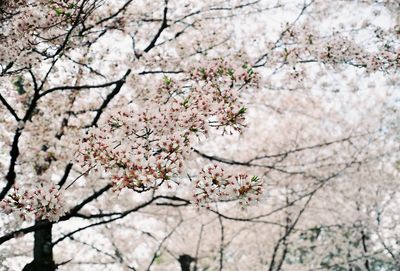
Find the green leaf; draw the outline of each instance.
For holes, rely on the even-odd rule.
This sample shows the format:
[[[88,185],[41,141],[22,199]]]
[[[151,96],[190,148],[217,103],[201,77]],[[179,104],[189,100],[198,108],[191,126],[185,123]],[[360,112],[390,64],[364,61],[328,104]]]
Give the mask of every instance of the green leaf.
[[[171,85],[173,81],[172,80],[172,79],[166,76],[163,77],[164,82],[167,86]]]
[[[55,8],[56,15],[59,16],[63,14],[65,12],[60,8]]]
[[[259,177],[258,176],[254,176],[251,178],[251,182],[255,182],[259,181]]]
[[[247,112],[247,108],[243,107],[239,110],[238,115],[246,114],[245,113]]]
[[[234,70],[230,68],[229,68],[227,72],[227,75],[232,79],[234,79]]]
[[[22,77],[23,76],[18,76],[16,80],[13,83],[16,88],[17,92],[21,95],[25,93],[24,87],[23,83],[24,81]]]
[[[189,106],[189,98],[187,98],[183,101],[182,105],[186,108],[190,107]]]
[[[204,68],[200,68],[199,70],[202,76],[202,77],[204,80],[207,79],[206,70]]]
[[[157,264],[161,264],[163,262],[162,255],[156,255],[156,256],[154,260],[155,263]]]

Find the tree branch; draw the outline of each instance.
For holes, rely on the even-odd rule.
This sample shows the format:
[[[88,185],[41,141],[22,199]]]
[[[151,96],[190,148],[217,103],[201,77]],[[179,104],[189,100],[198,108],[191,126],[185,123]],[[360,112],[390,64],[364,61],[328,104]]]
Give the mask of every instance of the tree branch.
[[[16,121],[20,121],[21,120],[18,116],[16,112],[10,105],[2,95],[0,93],[0,100],[10,113],[12,114]]]
[[[162,32],[168,27],[167,20],[167,14],[168,10],[167,3],[168,5],[168,0],[165,0],[165,5],[163,13],[163,20],[161,25],[158,31],[151,41],[149,45],[144,49],[144,52],[149,52],[155,45]]]

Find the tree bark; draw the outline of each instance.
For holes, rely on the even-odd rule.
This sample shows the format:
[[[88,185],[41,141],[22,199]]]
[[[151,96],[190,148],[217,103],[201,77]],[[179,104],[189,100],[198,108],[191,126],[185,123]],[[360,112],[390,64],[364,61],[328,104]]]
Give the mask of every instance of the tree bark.
[[[33,257],[33,261],[24,267],[23,271],[52,271],[56,270],[56,266],[53,259],[52,242],[52,223],[46,225],[35,231],[34,236],[34,244]],[[40,224],[48,221],[36,221],[35,224]]]

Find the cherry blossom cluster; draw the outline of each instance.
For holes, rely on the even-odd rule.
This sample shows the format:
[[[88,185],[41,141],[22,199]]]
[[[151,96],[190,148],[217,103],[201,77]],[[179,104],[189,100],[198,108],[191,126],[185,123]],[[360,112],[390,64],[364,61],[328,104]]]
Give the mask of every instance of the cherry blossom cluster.
[[[133,109],[125,111],[120,111],[113,115],[109,116],[99,128],[91,129],[80,145],[79,157],[81,165],[89,170],[93,168],[102,169],[112,174],[115,191],[126,187],[138,191],[142,191],[158,187],[163,183],[176,182],[175,178],[183,174],[185,161],[191,153],[193,145],[199,140],[208,137],[210,128],[222,130],[222,134],[240,131],[244,124],[246,109],[240,101],[239,96],[241,91],[250,84],[255,76],[254,72],[246,66],[238,68],[224,60],[216,60],[203,67],[194,69],[189,73],[189,77],[179,83],[171,78],[164,77],[160,86]]]
[[[230,175],[226,174],[223,168],[215,164],[204,168],[200,173],[198,178],[195,182],[195,187],[194,196],[198,205],[207,206],[212,202],[224,200],[232,200],[239,199],[239,203],[242,205],[246,205],[258,199],[262,192],[262,181],[256,176],[251,177],[246,174]]]
[[[34,214],[36,220],[42,219],[46,219],[50,221],[58,221],[61,216],[65,214],[66,209],[64,199],[57,186],[53,185],[46,185],[42,184],[29,191],[15,186],[14,191],[8,195],[9,196],[0,202],[0,210],[7,214],[14,213],[18,219],[22,220],[22,221],[31,219],[31,214]]]
[[[38,1],[11,1],[7,0],[0,3],[0,8],[2,11],[0,17],[0,38],[3,48],[0,53],[0,64],[5,65],[12,63],[22,68],[29,66],[36,62],[39,56],[38,49],[42,49],[50,45],[59,44],[63,42],[62,38],[68,26],[76,20],[80,11],[79,6],[79,0],[53,1],[46,1],[42,0]]]
[[[249,86],[249,83],[257,83],[258,78],[251,67],[246,64],[234,67],[225,60],[216,60],[197,68],[192,69],[191,76],[199,86],[186,98],[187,107],[198,107],[204,112],[206,112],[206,117],[215,116],[217,121],[214,123],[210,123],[210,125],[217,128],[222,127],[229,127],[239,131],[244,124],[244,116],[246,109],[238,100],[240,91]],[[237,88],[233,87],[238,84]],[[206,105],[209,105],[207,109]]]
[[[384,70],[390,70],[397,71],[397,70],[400,66],[400,48],[396,50],[398,51],[383,51],[369,57],[366,62],[367,70],[371,71]]]
[[[399,66],[399,49],[388,41],[381,46],[377,46],[374,48],[369,48],[365,45],[359,44],[351,37],[337,31],[332,32],[329,37],[323,36],[315,29],[305,22],[304,24],[291,28],[284,32],[277,44],[270,44],[272,51],[268,58],[272,65],[275,62],[282,62],[294,65],[301,63],[318,62],[331,65],[344,64],[366,68],[367,72],[384,71],[395,71]],[[387,38],[382,36],[378,38],[385,41]]]

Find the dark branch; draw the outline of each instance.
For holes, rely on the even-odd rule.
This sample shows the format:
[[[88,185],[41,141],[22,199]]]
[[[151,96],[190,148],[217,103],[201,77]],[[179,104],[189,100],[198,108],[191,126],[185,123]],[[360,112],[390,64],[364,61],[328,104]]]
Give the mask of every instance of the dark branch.
[[[68,177],[73,165],[72,163],[68,163],[65,169],[65,171],[63,176],[59,182],[58,184],[60,188],[64,185]]]
[[[151,41],[149,45],[144,49],[144,52],[149,52],[155,45],[162,32],[168,27],[167,21],[167,17],[168,7],[167,8],[168,1],[166,0],[165,3],[165,5],[163,13],[163,20],[161,25],[158,31],[154,37]]]
[[[5,99],[0,93],[0,100],[7,109],[13,116],[16,120],[16,121],[20,121],[21,120],[18,116],[16,112]]]
[[[93,120],[91,124],[91,126],[97,126],[97,123],[104,110],[115,96],[119,93],[122,87],[126,81],[127,76],[130,74],[131,70],[129,68],[123,77],[123,78],[118,81],[113,91],[109,93],[104,101],[97,111],[97,113]]]

